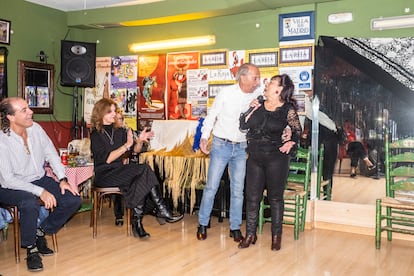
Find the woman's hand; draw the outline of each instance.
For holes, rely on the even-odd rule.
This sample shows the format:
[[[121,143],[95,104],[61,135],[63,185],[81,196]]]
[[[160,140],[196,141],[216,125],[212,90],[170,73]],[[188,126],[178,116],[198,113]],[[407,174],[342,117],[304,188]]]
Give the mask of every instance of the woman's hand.
[[[247,122],[250,118],[253,113],[262,105],[257,98],[255,99],[253,99],[249,106],[249,109],[254,108],[249,112],[247,114],[247,111],[241,114],[243,115],[240,115],[244,117],[244,122]]]
[[[150,139],[154,137],[154,132],[150,130],[146,127],[145,127],[138,137],[139,141],[142,142],[149,142]]]
[[[279,149],[280,152],[287,154],[289,154],[289,153],[292,148],[296,143],[292,141],[287,141],[289,142],[285,142]]]
[[[132,129],[128,129],[127,134],[127,140],[125,144],[126,147],[130,148],[133,144],[134,140],[133,141],[133,136]]]

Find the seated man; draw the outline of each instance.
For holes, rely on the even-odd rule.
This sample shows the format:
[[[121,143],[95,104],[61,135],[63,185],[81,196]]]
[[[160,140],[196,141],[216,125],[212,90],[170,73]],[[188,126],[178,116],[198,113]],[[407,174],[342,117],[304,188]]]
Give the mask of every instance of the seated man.
[[[64,168],[54,146],[45,132],[32,118],[33,112],[23,98],[12,97],[1,100],[0,105],[1,128],[0,135],[0,151],[2,155],[0,163],[0,202],[10,205],[17,205],[20,212],[21,247],[27,247],[27,266],[29,271],[40,271],[44,269],[40,255],[50,255],[54,252],[48,248],[44,235],[56,233],[63,225],[80,207],[81,201],[79,194],[67,181]],[[43,202],[46,209],[54,208],[54,211],[37,226],[40,211],[39,198]],[[46,176],[43,165],[45,161],[49,163],[55,175],[60,179],[58,184],[53,178]]]

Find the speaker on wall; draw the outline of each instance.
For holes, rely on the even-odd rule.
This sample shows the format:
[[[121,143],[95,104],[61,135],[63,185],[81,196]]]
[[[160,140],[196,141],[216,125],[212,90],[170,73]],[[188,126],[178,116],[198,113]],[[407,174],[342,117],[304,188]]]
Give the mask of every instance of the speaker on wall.
[[[68,86],[91,87],[95,87],[95,77],[96,55],[96,43],[79,42],[73,41],[61,40],[61,86]]]

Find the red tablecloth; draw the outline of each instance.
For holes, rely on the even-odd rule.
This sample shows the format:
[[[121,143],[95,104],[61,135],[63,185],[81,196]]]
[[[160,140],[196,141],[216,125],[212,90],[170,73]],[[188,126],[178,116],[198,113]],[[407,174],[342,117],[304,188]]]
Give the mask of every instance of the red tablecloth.
[[[91,178],[94,174],[94,167],[92,166],[82,166],[78,167],[66,167],[65,172],[68,179],[68,181],[73,187],[77,189],[78,185],[82,184],[82,183]]]
[[[88,166],[68,167],[65,168],[65,173],[69,183],[71,185],[76,189],[78,189],[78,186],[84,182],[94,176],[94,168],[93,164]],[[46,167],[45,169],[48,176],[50,176],[56,179],[57,181],[57,178],[52,171],[50,167]]]

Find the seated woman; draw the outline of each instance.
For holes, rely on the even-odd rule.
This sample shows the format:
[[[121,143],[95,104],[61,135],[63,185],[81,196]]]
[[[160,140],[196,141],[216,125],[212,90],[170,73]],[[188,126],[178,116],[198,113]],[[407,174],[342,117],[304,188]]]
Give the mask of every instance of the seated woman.
[[[344,127],[344,131],[345,131],[347,135],[347,139],[346,152],[350,156],[351,160],[351,172],[350,177],[355,178],[356,176],[356,168],[358,167],[359,159],[362,159],[368,168],[369,171],[371,171],[377,167],[369,160],[367,152],[363,144],[358,140],[352,125],[349,121],[345,121]]]
[[[133,134],[131,128],[127,131],[123,128],[117,128],[114,126],[116,115],[116,104],[112,99],[104,98],[95,103],[92,113],[91,120],[91,148],[94,159],[95,185],[99,187],[119,187],[124,198],[126,207],[133,209],[134,216],[132,220],[132,229],[135,237],[146,238],[150,236],[144,229],[142,222],[144,206],[146,197],[149,196],[155,204],[158,210],[157,217],[165,218],[167,222],[176,222],[182,219],[183,215],[174,216],[165,203],[160,193],[159,183],[155,174],[147,164],[125,163],[123,161],[124,154],[131,149],[135,152],[139,152],[143,143],[153,136],[153,132],[142,131],[138,138],[134,141]]]

